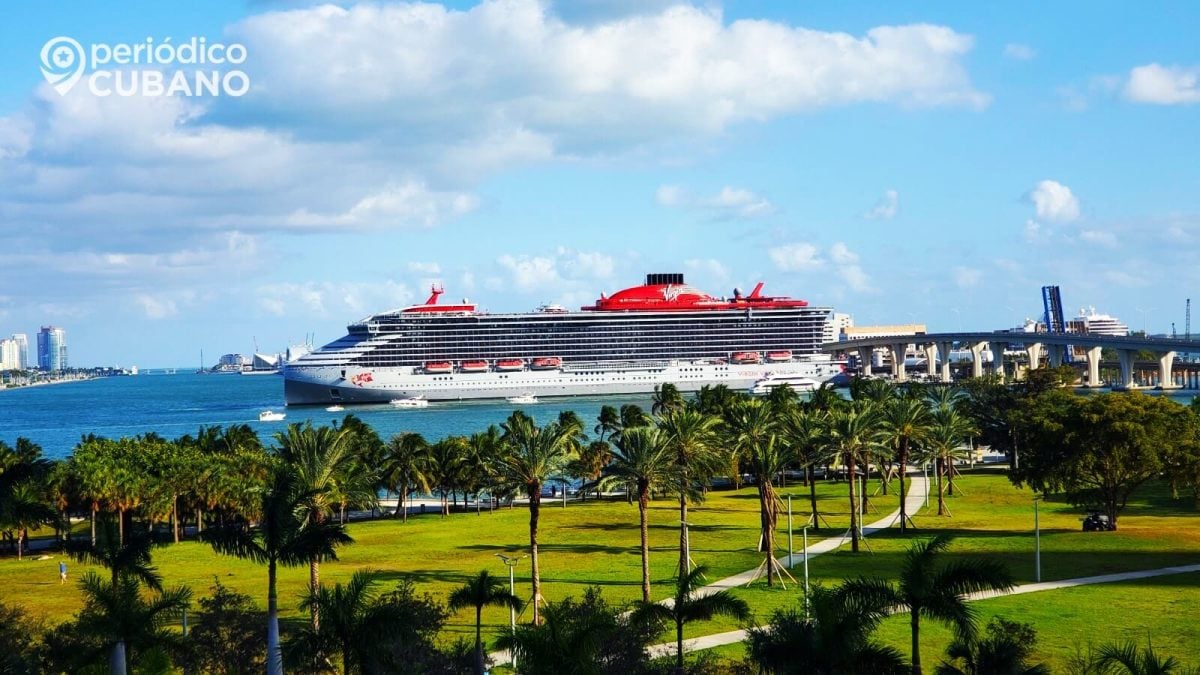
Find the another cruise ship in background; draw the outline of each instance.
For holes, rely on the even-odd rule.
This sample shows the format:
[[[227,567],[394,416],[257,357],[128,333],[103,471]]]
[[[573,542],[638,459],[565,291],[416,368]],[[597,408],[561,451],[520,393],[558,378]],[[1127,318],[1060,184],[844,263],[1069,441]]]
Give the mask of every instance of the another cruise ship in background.
[[[1129,327],[1118,319],[1110,315],[1097,312],[1094,307],[1082,308],[1077,317],[1067,322],[1067,332],[1117,336],[1127,336],[1129,332]]]
[[[706,385],[722,385],[745,391],[764,378],[790,376],[824,383],[842,374],[844,365],[821,353],[821,344],[828,339],[832,308],[810,306],[805,300],[762,295],[762,282],[747,296],[735,290],[733,298],[716,298],[686,284],[682,274],[649,274],[645,284],[620,291],[576,312],[546,305],[531,313],[480,313],[472,303],[440,304],[441,289],[435,287],[426,303],[370,316],[349,326],[347,335],[283,366],[287,405],[384,402],[408,397],[441,400],[649,393],[660,384],[673,383],[682,391],[695,391]]]

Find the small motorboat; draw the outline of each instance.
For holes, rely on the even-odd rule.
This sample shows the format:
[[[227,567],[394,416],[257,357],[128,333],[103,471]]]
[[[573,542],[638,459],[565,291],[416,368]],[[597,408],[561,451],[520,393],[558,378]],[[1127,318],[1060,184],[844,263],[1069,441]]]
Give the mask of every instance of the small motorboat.
[[[325,408],[325,412],[341,412],[345,409],[342,405],[338,405],[334,404],[336,405],[329,406]]]
[[[453,370],[453,366],[451,362],[447,361],[432,361],[423,364],[423,369],[425,373],[434,374],[442,374],[451,373]]]
[[[487,360],[467,360],[460,363],[459,370],[464,373],[470,373],[487,372],[489,366]]]
[[[734,364],[756,364],[761,362],[761,355],[757,352],[736,352],[731,355],[730,361]]]
[[[536,396],[532,393],[525,393],[517,396],[508,397],[507,401],[514,404],[525,405],[537,404],[539,402]]]
[[[531,363],[531,369],[536,370],[551,370],[560,368],[562,364],[561,358],[557,357],[541,357],[537,358],[534,358]]]
[[[519,371],[525,369],[525,361],[522,359],[501,359],[496,362],[496,370],[501,371]]]
[[[778,351],[768,351],[766,357],[768,362],[786,362],[792,360],[792,352],[787,350],[782,350]]]
[[[269,410],[263,411],[259,413],[259,422],[276,422],[285,420],[286,414],[282,412],[277,412]]]
[[[393,407],[400,408],[424,408],[429,406],[429,402],[423,396],[414,396],[399,399],[395,399],[390,402]]]

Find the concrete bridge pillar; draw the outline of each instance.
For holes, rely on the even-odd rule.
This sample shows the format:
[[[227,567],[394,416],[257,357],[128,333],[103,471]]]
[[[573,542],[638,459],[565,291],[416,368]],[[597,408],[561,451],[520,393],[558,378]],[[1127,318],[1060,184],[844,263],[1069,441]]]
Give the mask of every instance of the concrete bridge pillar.
[[[865,347],[856,351],[859,367],[860,376],[869,377],[872,375],[872,368],[873,348],[869,347]]]
[[[892,371],[893,377],[896,382],[906,382],[907,380],[905,361],[905,357],[907,349],[907,343],[896,343],[891,345],[890,344],[892,363]]]
[[[1159,360],[1159,389],[1173,389],[1178,388],[1173,377],[1173,362],[1176,355],[1175,351],[1169,351],[1162,355]]]
[[[983,361],[982,356],[983,352],[988,346],[988,342],[976,342],[970,344],[970,349],[972,356],[972,377],[977,378],[982,377],[983,373]]]
[[[937,346],[933,343],[929,343],[922,346],[925,353],[927,366],[926,373],[929,379],[932,380],[935,376],[937,368],[937,354],[938,356]]]
[[[1087,387],[1097,388],[1103,385],[1100,379],[1099,369],[1101,360],[1102,348],[1098,346],[1087,349],[1086,358],[1088,366],[1088,373],[1086,383]]]
[[[1135,387],[1134,375],[1135,351],[1130,349],[1118,349],[1121,379],[1119,386],[1122,389],[1131,389]]]
[[[1056,368],[1061,366],[1063,362],[1065,347],[1062,345],[1055,345],[1048,345],[1049,361],[1050,366]]]
[[[1039,367],[1040,363],[1045,347],[1042,343],[1027,343],[1026,346],[1029,362],[1029,369],[1033,370]]]
[[[947,383],[951,382],[951,365],[950,354],[952,347],[952,343],[947,341],[938,343],[938,349],[941,358],[940,375],[942,382]]]
[[[993,342],[989,345],[991,346],[993,363],[993,372],[1000,377],[1001,382],[1005,381],[1006,377],[1004,366],[1004,352],[1008,345],[1007,343]]]

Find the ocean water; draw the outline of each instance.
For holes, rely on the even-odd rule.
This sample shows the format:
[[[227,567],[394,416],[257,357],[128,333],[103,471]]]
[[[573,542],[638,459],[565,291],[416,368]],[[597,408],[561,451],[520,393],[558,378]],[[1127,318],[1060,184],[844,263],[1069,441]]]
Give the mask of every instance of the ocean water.
[[[583,419],[589,434],[602,405],[638,404],[649,411],[651,396],[617,396],[544,399],[539,405],[519,406],[502,401],[432,403],[425,409],[396,409],[389,405],[346,406],[344,413],[330,413],[319,407],[283,408],[283,378],[276,376],[204,375],[179,373],[116,377],[0,391],[0,439],[12,445],[22,435],[41,445],[47,458],[67,457],[83,435],[90,433],[113,438],[154,431],[168,439],[195,433],[200,426],[248,423],[266,442],[289,423],[309,421],[324,425],[351,412],[362,419],[384,438],[406,431],[416,431],[432,441],[449,435],[473,433],[504,421],[515,409],[522,408],[541,424],[554,419],[562,410],[573,410]],[[267,409],[286,411],[285,422],[258,422],[258,413]]]

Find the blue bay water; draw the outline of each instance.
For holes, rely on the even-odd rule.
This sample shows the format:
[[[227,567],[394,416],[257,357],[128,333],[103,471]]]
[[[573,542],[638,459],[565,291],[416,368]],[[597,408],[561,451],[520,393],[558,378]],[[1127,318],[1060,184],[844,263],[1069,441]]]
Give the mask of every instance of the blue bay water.
[[[183,373],[171,375],[142,374],[0,391],[0,438],[11,445],[22,435],[40,445],[48,458],[66,458],[85,433],[114,438],[153,431],[169,439],[196,432],[201,425],[250,424],[266,442],[288,423],[309,421],[325,425],[351,412],[372,426],[385,439],[403,431],[415,431],[434,441],[449,435],[473,433],[504,421],[518,406],[541,423],[552,420],[563,410],[575,410],[590,433],[601,406],[634,403],[650,409],[651,396],[620,396],[549,399],[532,406],[519,406],[502,401],[478,402],[434,402],[426,409],[396,409],[389,405],[347,406],[343,413],[330,413],[319,407],[284,408],[281,376],[200,375]],[[286,422],[258,422],[258,413],[267,409],[286,411]]]

